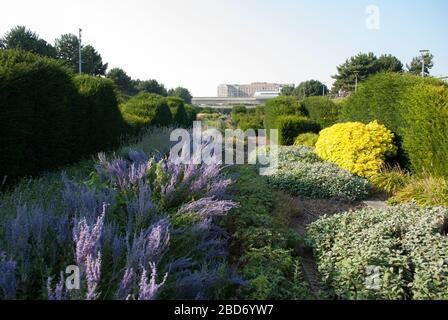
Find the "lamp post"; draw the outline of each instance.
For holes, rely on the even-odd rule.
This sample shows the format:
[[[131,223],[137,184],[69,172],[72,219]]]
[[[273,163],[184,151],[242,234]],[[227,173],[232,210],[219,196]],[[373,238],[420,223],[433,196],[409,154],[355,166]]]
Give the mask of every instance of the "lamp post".
[[[422,77],[425,77],[425,55],[429,53],[429,50],[420,50],[420,52],[422,56]]]
[[[82,72],[82,37],[81,32],[82,34],[82,30],[83,29],[79,28],[79,74],[83,73]]]
[[[355,76],[355,93],[357,92],[358,86],[358,81],[359,71],[356,71],[354,72]]]

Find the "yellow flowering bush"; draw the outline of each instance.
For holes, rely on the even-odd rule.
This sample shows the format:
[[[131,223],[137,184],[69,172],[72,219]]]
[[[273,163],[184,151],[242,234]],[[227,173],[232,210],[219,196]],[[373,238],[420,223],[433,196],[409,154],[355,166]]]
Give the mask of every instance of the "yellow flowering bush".
[[[393,144],[394,134],[384,126],[375,121],[366,125],[359,122],[352,122],[337,124],[322,131],[316,144],[316,152],[322,159],[333,162],[352,173],[362,177],[369,178],[379,171],[384,164],[387,157],[395,155],[397,151],[397,147]]]

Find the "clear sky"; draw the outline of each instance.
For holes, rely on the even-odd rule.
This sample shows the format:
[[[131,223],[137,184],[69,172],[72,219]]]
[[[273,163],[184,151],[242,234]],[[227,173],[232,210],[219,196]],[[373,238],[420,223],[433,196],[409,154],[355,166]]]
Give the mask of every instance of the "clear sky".
[[[85,43],[92,44],[101,54],[110,67],[122,67],[132,78],[157,79],[168,87],[183,86],[189,88],[194,96],[215,96],[219,83],[245,83],[263,81],[295,84],[313,78],[332,84],[331,75],[335,74],[337,66],[356,53],[372,51],[377,54],[386,53],[394,54],[406,63],[422,49],[430,49],[435,56],[435,67],[431,73],[448,75],[448,0],[126,0],[2,0],[0,12],[0,35],[15,25],[25,25],[51,43],[62,33],[77,33],[78,28],[82,26]],[[379,8],[379,24],[375,24],[375,16],[365,13],[369,4]],[[373,22],[379,29],[367,28],[366,21]]]

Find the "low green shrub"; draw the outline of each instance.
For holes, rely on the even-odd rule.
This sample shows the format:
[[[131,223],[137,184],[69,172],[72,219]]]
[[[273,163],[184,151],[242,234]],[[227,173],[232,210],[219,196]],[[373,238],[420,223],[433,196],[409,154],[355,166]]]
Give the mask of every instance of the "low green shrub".
[[[391,201],[396,201],[403,203],[414,201],[419,205],[424,207],[427,206],[443,206],[448,207],[448,179],[440,177],[426,176],[421,177],[415,176],[410,178],[406,186],[396,192],[395,195]]]
[[[265,112],[264,125],[266,130],[270,133],[270,129],[278,129],[277,125],[277,121],[278,117],[290,115],[305,116],[305,112],[303,108],[297,100],[292,97],[282,96],[277,98],[273,99],[267,101],[265,107]]]
[[[406,171],[402,169],[398,166],[392,167],[386,167],[381,168],[379,172],[370,177],[369,181],[379,190],[387,193],[392,195],[401,190],[409,183],[411,179],[411,175]]]
[[[314,133],[303,133],[305,134],[300,134],[295,140],[294,145],[296,146],[315,147],[319,137],[319,135]]]
[[[326,97],[308,97],[301,101],[301,103],[308,117],[312,120],[317,123],[323,128],[329,127],[337,123],[339,119],[340,115],[340,107],[334,102],[330,99]]]
[[[175,125],[181,127],[189,127],[191,122],[189,120],[187,112],[186,112],[184,100],[178,97],[167,97],[166,100],[172,114],[173,125]]]
[[[198,112],[197,108],[194,107],[190,105],[185,105],[185,108],[187,116],[187,122],[189,127],[191,127],[192,126],[194,121],[196,121],[197,116]]]
[[[385,210],[376,210],[369,208],[322,218],[309,227],[307,241],[315,251],[322,280],[333,292],[336,297],[342,299],[448,299],[448,236],[448,209],[440,208],[421,209],[413,205],[390,207]]]
[[[140,93],[140,94],[130,99],[125,104],[121,106],[122,113],[125,120],[130,121],[129,125],[137,130],[141,129],[145,126],[169,126],[172,122],[172,114],[165,97],[159,95],[147,93]]]
[[[318,133],[321,129],[319,125],[311,120],[307,118],[299,116],[293,115],[288,115],[286,116],[281,116],[277,118],[276,127],[278,129],[279,141],[279,145],[293,145],[297,136],[303,133]]]
[[[353,201],[366,199],[370,193],[370,185],[365,179],[355,176],[334,164],[320,160],[310,148],[298,147],[281,147],[279,150],[279,168],[266,177],[270,187],[285,191],[294,196],[299,196],[311,198],[323,198],[327,199],[334,198]]]

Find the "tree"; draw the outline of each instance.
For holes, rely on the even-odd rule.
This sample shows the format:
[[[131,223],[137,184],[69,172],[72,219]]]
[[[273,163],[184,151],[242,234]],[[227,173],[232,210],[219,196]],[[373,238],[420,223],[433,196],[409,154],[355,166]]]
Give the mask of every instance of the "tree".
[[[422,73],[422,58],[421,56],[419,57],[414,57],[411,62],[410,65],[407,65],[408,72],[412,74],[419,75],[423,74]],[[430,74],[430,70],[432,69],[434,65],[433,61],[434,57],[434,55],[429,53],[429,54],[424,55],[425,67],[424,72],[426,77]]]
[[[94,76],[100,76],[105,75],[108,65],[107,63],[103,64],[103,61],[101,56],[92,45],[88,45],[82,48],[82,69],[84,73]]]
[[[65,34],[55,41],[57,54],[58,58],[66,62],[74,71],[78,71],[79,67],[79,40],[77,36],[73,34]],[[96,51],[94,47],[90,45],[86,45],[86,46],[82,48],[82,67],[83,73],[96,76],[105,75],[107,68],[107,63],[103,64],[102,58],[100,54]]]
[[[281,95],[284,96],[292,96],[293,94],[293,92],[295,88],[294,86],[286,86],[281,89]]]
[[[131,78],[123,69],[117,68],[112,68],[107,74],[107,78],[111,79],[116,85],[120,91],[121,91],[126,94],[131,95],[135,94],[136,92],[134,85],[134,83]]]
[[[163,84],[159,84],[156,80],[152,79],[150,80],[146,80],[144,81],[140,80],[136,80],[135,83],[135,87],[137,91],[141,92],[152,93],[157,94],[163,96],[168,96],[167,90]]]
[[[170,89],[168,93],[169,96],[175,96],[183,99],[187,104],[191,104],[193,96],[192,98],[192,96],[188,89],[182,87],[178,87],[174,89]]]
[[[324,92],[327,93],[328,89],[326,85],[325,85],[319,81],[315,80],[310,80],[300,83],[293,91],[293,96],[298,97],[296,98],[301,99],[312,96],[322,96]]]
[[[0,46],[7,49],[20,49],[37,54],[54,58],[56,57],[56,52],[55,48],[44,40],[40,38],[37,34],[23,26],[17,26],[9,31],[2,40]]]
[[[4,43],[3,39],[0,38],[0,50],[3,49],[7,48],[6,47]]]
[[[399,59],[391,55],[383,55],[378,58],[372,53],[361,53],[349,59],[343,64],[337,67],[338,74],[331,77],[336,80],[333,86],[333,92],[336,92],[340,90],[355,91],[356,76],[358,79],[358,84],[372,75],[381,72],[403,72],[403,65],[399,60]]]
[[[399,72],[397,73],[403,72],[403,64],[399,59],[394,56],[389,54],[390,55],[382,55],[379,57],[377,62],[379,66],[379,71],[386,72]]]

